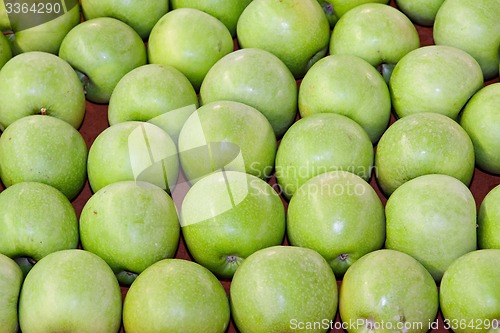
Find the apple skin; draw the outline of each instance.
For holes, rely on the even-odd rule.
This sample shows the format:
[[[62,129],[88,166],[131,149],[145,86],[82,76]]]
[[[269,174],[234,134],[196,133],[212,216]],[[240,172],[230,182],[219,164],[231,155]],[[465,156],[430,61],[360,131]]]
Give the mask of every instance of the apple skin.
[[[180,8],[171,11],[165,15],[155,24],[148,41],[148,54],[149,62],[155,64],[164,64],[172,66],[179,70],[189,79],[196,91],[198,91],[205,76],[210,69],[219,59],[233,51],[234,43],[231,34],[224,24],[213,16],[194,8]]]
[[[378,71],[366,61],[356,56],[350,55],[330,55],[320,60],[310,68],[301,83],[298,98],[299,111],[302,118],[316,113],[329,112],[345,115],[360,124],[370,137],[372,143],[376,143],[388,126],[391,113],[391,99],[387,85]]]
[[[348,333],[369,331],[380,332],[393,332],[424,333],[428,331],[431,323],[435,320],[438,310],[438,289],[431,275],[419,262],[412,257],[402,252],[386,249],[382,249],[367,254],[354,263],[347,271],[342,281],[339,293],[339,313],[343,322],[353,326],[348,329]]]
[[[471,140],[463,128],[458,125],[455,121],[444,115],[433,113],[417,113],[400,119],[393,123],[382,136],[377,146],[375,157],[375,173],[378,184],[385,195],[389,196],[401,185],[407,181],[425,174],[447,174],[460,180],[466,185],[470,185],[475,167],[474,148]]]
[[[283,137],[277,151],[275,164],[276,176],[281,192],[286,199],[290,199],[300,186],[312,177],[325,172],[336,170],[342,170],[349,171],[367,180],[371,177],[371,172],[373,164],[373,147],[368,135],[358,123],[348,117],[335,113],[321,113],[302,118],[293,124]]]
[[[217,62],[208,72],[200,88],[200,99],[202,104],[223,100],[232,100],[252,106],[264,114],[273,127],[275,134],[278,138],[282,136],[295,120],[297,112],[297,98],[298,92],[297,83],[289,69],[282,61],[271,53],[257,48],[248,48],[235,51],[227,55]]]
[[[143,39],[147,39],[153,27],[160,18],[168,12],[169,8],[169,0],[128,1],[104,0],[81,0],[80,3],[85,20],[88,20],[100,17],[112,17],[120,20],[132,27],[139,35]]]
[[[180,259],[165,259],[154,264],[141,273],[130,287],[125,298],[123,308],[123,322],[125,331],[129,333],[149,333],[160,332],[183,333],[212,332],[225,333],[230,321],[230,306],[224,289],[219,281],[209,270],[194,262]]]
[[[228,29],[234,38],[236,35],[236,28],[239,17],[243,11],[253,0],[169,0],[173,9],[188,7],[197,9],[205,12],[219,19]]]
[[[305,323],[320,322],[329,324],[334,318],[337,310],[338,300],[338,291],[335,276],[330,267],[323,257],[315,251],[310,249],[291,246],[274,246],[257,251],[247,258],[236,271],[230,286],[230,297],[231,311],[235,325],[241,332],[252,333],[269,333],[290,332],[295,324],[300,325]],[[293,330],[299,332],[327,332],[324,327],[319,329]]]
[[[111,95],[116,85],[123,76],[133,69],[146,64],[147,60],[146,48],[140,36],[128,25],[116,19],[108,17],[101,17],[82,22],[70,31],[63,40],[59,52],[59,56],[70,64],[82,77],[84,83],[87,99],[92,102],[99,103],[108,103]]]
[[[23,53],[15,57],[4,66],[0,74],[0,122],[0,130],[3,130],[17,119],[31,114],[43,114],[62,119],[78,129],[83,121],[85,113],[85,95],[80,80],[70,65],[60,58],[50,53],[34,51]]]
[[[32,265],[50,253],[60,250],[77,248],[79,244],[78,219],[71,203],[60,191],[51,186],[42,183],[32,182],[23,182],[12,185],[0,193],[0,252],[14,259],[25,257],[31,265],[22,266],[25,276]]]
[[[500,133],[498,129],[500,125],[500,83],[495,83],[484,87],[471,97],[460,116],[459,123],[466,131],[470,137],[474,146],[476,163],[481,169],[494,174],[500,174]]]
[[[6,37],[1,33],[0,34],[0,71],[4,65],[12,58],[12,52],[10,46]]]
[[[440,306],[445,319],[454,332],[459,333],[486,332],[497,332],[500,326],[500,287],[498,283],[498,276],[500,276],[500,249],[486,249],[471,252],[464,255],[453,262],[445,273],[440,285]]]
[[[80,219],[80,237],[83,248],[98,255],[105,260],[115,273],[122,284],[130,285],[131,281],[145,269],[157,261],[175,256],[180,236],[180,229],[176,207],[171,197],[161,188],[146,182],[122,181],[107,186],[95,193],[86,203],[82,211]]]
[[[271,125],[265,116],[254,108],[242,103],[231,101],[219,101],[203,105],[194,113],[188,119],[181,130],[178,143],[181,166],[186,180],[192,183],[213,172],[222,169],[226,170],[243,171],[263,179],[270,177],[273,171],[277,147],[277,142]]]
[[[495,248],[500,250],[500,186],[497,186],[487,193],[479,207],[478,216],[478,247],[481,249]]]
[[[6,128],[0,137],[0,177],[3,183],[7,187],[20,182],[31,181],[44,183],[52,186],[59,190],[70,200],[74,199],[82,189],[86,180],[86,167],[88,150],[85,141],[80,133],[65,121],[53,117],[40,115],[31,115],[19,119]]]
[[[0,31],[8,31],[7,36],[13,55],[17,55],[25,52],[36,51],[45,52],[54,54],[58,53],[60,46],[67,33],[81,22],[81,9],[78,1],[72,0],[65,0],[65,5],[70,10],[58,17],[39,25],[26,29],[17,30],[17,27],[12,27],[5,9],[5,0],[0,0]],[[30,13],[23,16],[27,21],[31,20],[30,15],[38,15]]]
[[[285,208],[278,194],[271,185],[257,177],[239,171],[224,171],[211,174],[203,178],[192,186],[188,191],[182,203],[182,233],[187,247],[196,262],[206,267],[220,278],[231,278],[236,270],[249,255],[260,249],[281,244],[285,234]]]
[[[425,26],[433,26],[437,12],[445,0],[395,0],[398,9],[408,16],[414,23]]]
[[[380,67],[382,72],[387,71],[384,75],[387,82],[390,75],[390,68],[396,64],[407,53],[420,47],[420,41],[418,33],[414,25],[404,14],[395,8],[386,4],[376,3],[366,3],[353,8],[340,18],[333,30],[329,44],[329,50],[330,54],[346,54],[355,55],[367,61],[375,67]]]
[[[282,1],[268,0],[253,0],[245,9],[238,20],[237,33],[239,45],[243,48],[261,48],[274,54],[284,62],[296,78],[302,78],[310,67],[318,60],[327,54],[330,35],[329,23],[319,3],[315,0],[286,0]]]
[[[386,248],[405,252],[421,262],[429,271],[436,281],[440,280],[443,274],[450,264],[460,256],[477,248],[476,217],[476,204],[470,191],[462,182],[451,176],[439,174],[430,174],[415,178],[401,185],[389,198],[386,205]]]
[[[183,125],[189,116],[199,106],[198,97],[193,87],[187,78],[179,71],[172,66],[155,64],[148,64],[139,67],[126,74],[118,83],[111,96],[108,107],[108,121],[111,126],[125,121],[142,121],[149,122],[158,126],[165,130],[177,145],[178,135]]]
[[[474,58],[460,49],[443,45],[433,45],[420,48],[409,53],[395,66],[389,84],[392,100],[393,109],[400,118],[419,112],[431,112],[443,114],[455,120],[471,96],[483,87],[483,76],[480,66]]]
[[[367,3],[377,3],[388,4],[390,0],[317,0],[322,7],[327,17],[330,24],[330,28],[333,29],[336,23],[346,12],[355,7],[362,4]]]
[[[45,332],[98,332],[107,333],[118,332],[121,324],[122,296],[120,288],[115,276],[105,261],[96,255],[87,251],[76,249],[55,252],[45,257],[36,264],[26,277],[21,290],[19,302],[19,320],[21,330],[26,333]]]
[[[362,178],[352,173],[345,171],[331,171],[314,177],[307,181],[299,188],[290,201],[287,216],[287,234],[290,244],[313,249],[322,255],[330,265],[336,277],[341,277],[350,266],[366,253],[383,248],[385,237],[385,215],[384,208],[374,189]]]
[[[135,121],[127,121],[110,126],[98,135],[90,147],[87,164],[88,180],[91,188],[94,193],[108,185],[119,181],[130,180],[144,180],[161,187],[170,193],[177,181],[179,170],[179,164],[176,145],[167,133],[159,127],[150,123]]]
[[[482,72],[486,81],[498,76],[499,71],[500,23],[500,0],[478,0],[473,2],[466,0],[447,0],[441,6],[436,15],[433,30],[433,34],[434,42],[438,45],[447,45],[459,48],[465,51],[475,58],[482,68]]]
[[[3,325],[0,329],[0,333],[13,333],[18,332],[18,303],[19,295],[24,278],[21,270],[15,261],[5,255],[0,253],[0,321]]]

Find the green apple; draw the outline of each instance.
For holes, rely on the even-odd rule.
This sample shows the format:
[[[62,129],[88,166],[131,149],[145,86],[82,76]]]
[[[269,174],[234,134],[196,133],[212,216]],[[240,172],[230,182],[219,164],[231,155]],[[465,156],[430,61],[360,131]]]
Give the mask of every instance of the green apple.
[[[105,260],[115,273],[122,284],[129,285],[138,274],[157,261],[175,256],[179,240],[180,230],[176,207],[171,197],[161,188],[149,183],[132,181],[121,181],[109,185],[96,192],[86,203],[83,208],[80,219],[80,237],[83,248],[98,255]]]
[[[498,129],[500,125],[500,83],[496,83],[484,87],[471,97],[460,116],[459,122],[469,135],[474,146],[476,164],[482,169],[494,174],[500,174],[500,133]]]
[[[115,87],[122,77],[133,69],[146,64],[147,60],[146,48],[140,36],[128,25],[116,19],[108,17],[102,17],[85,21],[74,28],[67,34],[62,43],[59,52],[59,56],[66,61],[79,73],[84,84],[87,99],[92,102],[99,103],[107,103]]]
[[[488,80],[498,76],[499,69],[500,25],[500,0],[478,0],[474,1],[464,0],[446,0],[441,6],[436,15],[435,22],[433,28],[433,37],[436,44],[453,46],[462,49],[474,57],[481,66],[484,79]]]
[[[20,182],[31,181],[44,183],[52,186],[59,190],[70,200],[74,199],[82,189],[86,180],[87,147],[84,138],[76,129],[66,122],[57,118],[41,115],[31,115],[19,119],[6,128],[0,137],[0,177],[3,183],[7,187]]]
[[[154,333],[159,332],[182,333],[194,333],[203,332],[224,333],[229,325],[230,315],[230,309],[225,290],[219,281],[209,270],[198,264],[190,261],[179,259],[165,259],[154,264],[141,273],[130,287],[125,298],[123,308],[123,320],[124,328],[127,333]]]
[[[322,7],[328,19],[331,28],[333,29],[336,23],[346,12],[355,7],[362,4],[367,3],[377,3],[388,4],[390,0],[317,0]]]
[[[226,170],[243,171],[263,179],[266,179],[272,175],[277,147],[277,143],[272,126],[264,115],[254,108],[243,103],[231,101],[220,101],[206,104],[202,106],[188,118],[181,130],[178,143],[181,166],[186,179],[192,183],[217,170]]]
[[[225,56],[212,67],[207,74],[200,88],[200,99],[202,104],[223,100],[231,100],[244,103],[254,107],[265,115],[273,127],[276,136],[281,137],[294,121],[297,113],[297,83],[290,71],[282,61],[271,53],[257,48],[239,49]]]
[[[319,3],[315,0],[284,0],[280,1],[270,0],[253,0],[245,9],[239,19],[237,26],[238,45],[243,48],[261,48],[274,54],[284,62],[296,78],[302,78],[310,67],[327,53],[330,34],[329,23]]]
[[[425,26],[433,26],[437,12],[445,0],[397,0],[395,1],[397,8],[407,15],[414,23]]]
[[[49,52],[47,53],[57,54],[61,44],[67,33],[81,22],[81,10],[78,0],[48,1],[14,1],[0,0],[0,31],[6,31],[13,54],[16,55],[25,52],[34,51]]]
[[[107,128],[96,137],[89,151],[87,167],[88,179],[92,191],[96,192],[108,185],[118,181],[131,180],[140,180],[149,182],[162,188],[170,193],[177,181],[179,170],[179,164],[176,145],[167,133],[159,127],[150,123],[135,121],[128,121],[119,123]]]
[[[374,66],[380,68],[387,82],[389,80],[393,66],[398,63],[401,58],[409,52],[420,47],[420,41],[418,33],[412,22],[401,12],[395,8],[386,4],[380,3],[365,3],[353,8],[343,15],[335,25],[330,39],[329,50],[330,54],[346,54],[355,55],[367,61]]]
[[[339,311],[341,318],[349,333],[360,332],[393,332],[424,333],[428,331],[438,312],[438,289],[431,275],[419,262],[412,257],[402,252],[386,249],[381,249],[367,254],[354,263],[347,271],[342,281],[339,293]]]
[[[358,123],[348,117],[335,113],[321,113],[302,118],[293,124],[283,137],[277,151],[275,166],[275,173],[281,191],[285,198],[290,199],[297,189],[309,179],[319,174],[335,170],[345,170],[360,176],[366,180],[370,179],[373,163],[374,154],[372,144],[368,135]]]
[[[2,32],[1,34],[0,32],[0,70],[12,57],[12,52],[9,44],[7,39]]]
[[[478,236],[478,247],[481,249],[493,248],[500,249],[500,186],[498,185],[491,189],[484,198],[479,207],[478,216],[478,230],[477,228]]]
[[[453,332],[460,333],[485,332],[498,332],[500,328],[500,286],[497,281],[500,274],[500,249],[486,249],[472,252],[464,255],[453,262],[445,273],[440,285],[440,304],[445,322]]]
[[[435,113],[417,113],[400,119],[393,123],[382,136],[377,146],[375,157],[375,174],[379,187],[388,196],[401,185],[407,181],[425,174],[444,174],[452,176],[460,180],[466,185],[470,184],[474,171],[475,164],[474,149],[472,142],[465,130],[453,120],[446,116]]]
[[[35,51],[21,54],[15,57],[5,65],[0,73],[0,127],[2,131],[16,120],[27,115],[40,114],[52,116],[66,121],[78,130],[83,121],[85,110],[85,95],[78,77],[70,65],[59,57],[49,53]]]
[[[164,129],[171,137],[177,143],[179,133],[184,123],[192,112],[198,108],[198,97],[193,87],[187,78],[179,71],[172,66],[155,64],[148,64],[137,68],[126,74],[117,84],[110,98],[108,109],[108,121],[111,126],[125,121],[145,121],[150,122]]]
[[[115,333],[119,331],[121,323],[122,297],[120,288],[115,276],[105,261],[96,255],[87,251],[76,249],[55,252],[45,257],[36,264],[26,277],[21,290],[19,302],[19,318],[21,331],[26,333],[45,332],[89,332]]]
[[[298,104],[301,117],[306,117],[313,114],[327,112],[342,114],[352,119],[362,126],[369,136],[372,143],[376,143],[388,126],[391,113],[391,99],[387,85],[378,71],[369,63],[361,58],[351,55],[330,55],[318,61],[307,73],[301,83],[298,98]]]
[[[205,76],[210,69],[219,59],[233,51],[234,43],[231,34],[224,24],[213,16],[194,8],[180,8],[171,11],[162,17],[152,29],[148,42],[148,55],[150,63],[170,65],[182,72],[190,81],[197,92]]]
[[[477,246],[476,223],[476,204],[472,193],[462,182],[451,176],[439,174],[429,174],[412,179],[400,186],[389,198],[386,205],[386,248],[405,252],[420,261],[429,271],[436,281],[440,280],[443,274],[451,263],[463,254],[475,250]]]
[[[234,38],[236,35],[236,28],[239,17],[243,11],[253,0],[170,0],[172,9],[182,8],[186,7],[199,9],[219,19],[228,29]]]
[[[399,61],[395,67],[389,83],[393,107],[397,115],[401,118],[411,114],[422,112],[429,112],[440,113],[456,120],[459,113],[473,94],[483,87],[483,77],[480,66],[475,59],[464,51],[456,48],[442,45],[433,45],[420,48],[409,53]]]
[[[33,264],[52,252],[65,249],[74,249],[78,247],[79,243],[78,220],[74,208],[65,195],[53,187],[42,183],[32,182],[20,182],[9,187],[0,193],[0,252],[16,260],[23,256],[31,265],[22,266],[25,275]]]
[[[310,248],[317,251],[327,260],[336,276],[340,278],[354,262],[367,253],[382,248],[385,238],[385,214],[383,205],[374,189],[362,178],[352,173],[345,171],[332,171],[315,176],[303,184],[290,200],[287,216],[287,236],[291,245]]]
[[[206,267],[216,275],[223,278],[231,278],[236,270],[249,255],[260,249],[281,244],[285,234],[285,209],[280,197],[273,187],[258,177],[237,171],[224,171],[214,173],[203,178],[192,186],[188,191],[182,203],[182,233],[187,248],[194,259],[200,264]]]
[[[10,258],[0,253],[0,321],[2,325],[0,328],[0,333],[14,333],[18,331],[18,300],[23,280],[23,273],[17,264]]]
[[[230,286],[230,294],[231,312],[236,326],[241,332],[254,333],[304,332],[326,332],[337,311],[338,299],[338,293],[335,275],[324,258],[315,251],[310,249],[291,246],[274,246],[257,251],[247,258],[236,271]],[[313,323],[322,323],[321,328],[316,327],[308,329],[303,327]]]
[[[143,39],[147,39],[153,27],[160,18],[168,12],[169,8],[169,0],[128,1],[104,0],[80,0],[84,18],[88,20],[100,17],[112,17],[120,20],[126,23],[134,29]]]

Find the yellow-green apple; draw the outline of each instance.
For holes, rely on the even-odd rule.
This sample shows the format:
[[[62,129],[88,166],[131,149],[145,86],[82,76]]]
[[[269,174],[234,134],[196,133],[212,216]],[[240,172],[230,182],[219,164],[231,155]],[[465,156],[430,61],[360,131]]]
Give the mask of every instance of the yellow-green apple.
[[[59,52],[59,56],[70,64],[80,76],[85,88],[86,97],[89,101],[97,103],[107,103],[115,87],[122,77],[133,69],[146,64],[147,60],[146,48],[143,41],[136,31],[125,23],[116,19],[108,17],[101,17],[82,22],[70,31],[63,40]]]
[[[252,0],[170,0],[172,9],[185,8],[185,7],[198,9],[207,13],[219,19],[228,29],[234,38],[236,35],[236,28],[239,17],[248,4],[250,4]]]
[[[26,277],[21,290],[19,302],[19,321],[22,332],[75,332],[88,333],[92,332],[115,333],[119,331],[121,322],[122,296],[118,281],[110,268],[103,259],[92,253],[78,249],[56,251],[45,257],[36,264]]]
[[[66,196],[52,186],[36,182],[20,182],[9,187],[0,193],[0,253],[8,256],[19,262],[24,274],[28,272],[35,263],[50,253],[65,249],[74,249],[78,247],[79,243],[78,220],[74,208]]]
[[[475,250],[477,246],[476,223],[476,204],[472,193],[462,182],[451,176],[439,174],[429,174],[412,179],[400,186],[389,198],[386,205],[386,248],[405,252],[421,262],[431,274],[436,281],[440,280],[443,274],[451,263],[463,254]]]
[[[129,333],[153,333],[157,332],[190,333],[206,332],[221,333],[226,332],[230,319],[230,309],[228,299],[225,290],[219,281],[209,270],[194,262],[180,259],[165,259],[154,264],[141,273],[130,287],[125,297],[123,308],[123,319],[124,329]]]
[[[83,248],[98,255],[105,260],[115,273],[122,284],[128,285],[145,269],[157,261],[175,256],[179,240],[180,229],[176,207],[171,197],[161,188],[149,183],[137,181],[120,181],[104,187],[93,195],[86,203],[83,208],[80,219],[80,237]]]
[[[425,26],[433,26],[435,19],[436,15],[444,0],[397,0],[395,1],[397,8],[407,15],[414,23]]]
[[[14,260],[0,253],[0,321],[2,324],[0,332],[5,333],[13,333],[18,332],[19,325],[18,324],[18,301],[23,279],[23,273]]]
[[[263,113],[272,125],[276,136],[280,138],[294,121],[297,113],[297,83],[290,71],[282,61],[271,53],[257,48],[247,48],[238,50],[227,55],[217,62],[208,72],[200,88],[200,99],[202,104],[223,100],[232,100],[252,106]]]
[[[215,17],[200,10],[192,8],[180,8],[171,11],[163,16],[152,29],[148,42],[148,55],[150,63],[171,65],[180,71],[189,79],[196,91],[198,91],[205,76],[210,69],[219,59],[233,51],[234,43],[231,34],[225,25]]]
[[[474,146],[476,164],[482,169],[494,174],[500,174],[500,131],[498,130],[500,126],[500,83],[496,83],[484,87],[472,96],[460,116],[459,122],[469,135]]]
[[[297,331],[314,333],[327,331],[336,314],[338,302],[338,293],[335,275],[324,258],[314,250],[292,246],[274,246],[257,251],[247,258],[236,271],[230,286],[230,297],[231,311],[235,325],[241,332],[258,333],[273,333]],[[321,323],[321,327],[308,328],[304,328],[312,323]]]
[[[416,259],[402,252],[387,249],[383,249],[366,254],[354,263],[347,271],[342,281],[339,293],[339,311],[341,319],[349,333],[360,332],[394,332],[423,333],[427,332],[437,316],[439,303],[437,286],[431,275]]]
[[[440,305],[446,326],[457,333],[498,332],[500,328],[500,286],[497,281],[500,274],[500,249],[485,249],[467,253],[453,262],[445,273],[440,285]]]
[[[240,47],[245,48],[261,48],[274,54],[284,62],[296,78],[302,78],[310,67],[318,60],[327,54],[330,35],[329,22],[317,0],[285,0],[281,1],[269,0],[254,0],[244,10],[237,23],[237,34]]]
[[[469,185],[472,179],[475,165],[474,148],[471,140],[463,128],[453,120],[446,116],[435,113],[417,113],[400,119],[393,123],[382,136],[377,146],[375,157],[375,174],[379,187],[388,196],[401,185],[407,181],[425,174],[446,174],[461,180],[465,185]]]
[[[272,175],[277,147],[277,142],[272,126],[264,115],[256,109],[243,103],[232,101],[219,101],[206,104],[202,106],[188,118],[181,130],[178,143],[181,166],[187,180],[193,183],[200,178],[218,170],[226,170],[243,171],[263,179],[266,179]]]
[[[482,68],[482,72],[486,81],[498,76],[499,70],[500,24],[500,0],[478,0],[474,1],[462,0],[446,0],[441,6],[436,15],[435,22],[433,26],[433,34],[434,42],[439,45],[447,45],[459,48],[465,51],[475,58]]]
[[[108,107],[108,121],[111,126],[125,121],[142,121],[149,122],[158,126],[165,130],[176,144],[180,130],[190,114],[198,108],[198,97],[193,87],[187,78],[179,71],[170,65],[148,64],[137,68],[126,74],[118,83],[111,96]]]
[[[33,51],[20,54],[12,59],[5,65],[0,73],[0,131],[4,129],[16,120],[27,115],[40,114],[52,116],[63,120],[78,129],[83,121],[85,110],[85,95],[80,80],[70,65],[65,61],[55,55],[44,52]]]
[[[433,45],[420,48],[409,53],[401,59],[394,69],[389,84],[393,108],[400,119],[411,114],[422,112],[431,112],[443,114],[455,120],[462,109],[473,94],[483,87],[483,77],[480,66],[474,58],[464,51],[457,48],[443,45]]]
[[[170,193],[177,181],[179,170],[179,164],[176,145],[169,135],[161,128],[151,123],[136,121],[128,121],[113,125],[107,128],[97,136],[89,150],[87,167],[88,179],[92,191],[96,192],[108,185],[118,181],[133,180],[140,180],[149,182],[162,188]]]
[[[52,186],[59,190],[70,200],[74,199],[81,191],[86,181],[87,148],[85,140],[77,130],[66,122],[57,118],[44,115],[31,115],[19,119],[6,128],[0,137],[0,177],[3,183],[7,187],[20,182],[31,181],[44,183]]]
[[[287,236],[291,245],[310,248],[317,251],[327,260],[336,276],[340,278],[354,262],[367,253],[382,248],[385,238],[385,212],[381,201],[373,188],[362,178],[352,173],[345,171],[332,171],[315,176],[303,184],[290,200],[287,216]]]
[[[24,1],[0,0],[0,31],[5,32],[9,41],[13,54],[17,55],[24,52],[35,51],[39,51],[57,54],[63,39],[69,31],[81,22],[81,10],[78,0],[48,1]]]
[[[4,64],[8,62],[12,57],[12,52],[10,46],[6,37],[5,37],[3,33],[0,33],[0,68],[1,70],[4,65]]]
[[[480,204],[478,214],[478,222],[477,220],[478,228],[477,230],[478,234],[478,247],[481,249],[493,248],[500,249],[500,186],[498,185],[489,191]]]
[[[362,4],[367,3],[377,3],[388,4],[390,0],[317,0],[322,7],[327,17],[329,22],[332,29],[336,23],[346,12],[355,7]]]
[[[359,56],[380,70],[386,81],[389,81],[393,67],[407,53],[420,47],[420,40],[417,30],[408,17],[394,7],[381,3],[365,3],[351,9],[340,18],[333,29],[329,46],[329,54],[347,54]]]
[[[126,1],[106,0],[80,0],[81,6],[85,20],[88,20],[100,17],[112,17],[121,20],[133,28],[143,39],[147,39],[153,27],[160,18],[168,12],[169,8],[169,0]]]
[[[388,88],[381,74],[369,63],[363,59],[352,55],[330,55],[318,61],[306,74],[301,83],[298,98],[298,106],[301,117],[306,117],[313,114],[327,112],[342,114],[352,119],[362,126],[369,136],[372,142],[375,144],[388,126],[391,113],[391,99]]]
[[[276,154],[275,173],[281,191],[285,198],[290,199],[300,186],[313,176],[333,170],[345,170],[360,176],[366,180],[370,179],[373,163],[373,147],[368,135],[358,123],[348,117],[334,113],[319,113],[300,119],[291,126],[282,139]]]
[[[188,191],[182,203],[182,233],[187,248],[194,259],[200,264],[206,267],[220,278],[231,278],[236,270],[249,255],[263,248],[282,244],[285,233],[285,209],[280,197],[273,187],[258,177],[239,171],[224,171],[211,174],[196,182]]]

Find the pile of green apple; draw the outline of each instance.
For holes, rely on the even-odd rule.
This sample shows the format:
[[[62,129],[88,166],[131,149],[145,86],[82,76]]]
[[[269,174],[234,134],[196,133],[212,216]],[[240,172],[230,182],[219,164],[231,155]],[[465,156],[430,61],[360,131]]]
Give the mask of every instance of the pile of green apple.
[[[0,0],[0,320],[0,332],[251,332],[500,332],[500,0],[147,0],[143,1],[101,0],[26,1]],[[90,129],[100,120],[103,130]]]

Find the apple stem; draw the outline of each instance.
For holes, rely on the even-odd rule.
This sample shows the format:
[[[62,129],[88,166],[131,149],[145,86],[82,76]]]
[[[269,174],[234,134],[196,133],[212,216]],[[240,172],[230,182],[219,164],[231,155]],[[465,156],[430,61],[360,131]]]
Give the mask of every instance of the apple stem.
[[[6,37],[8,35],[12,35],[15,33],[11,30],[6,30],[8,31],[4,31],[3,33]]]
[[[333,5],[331,3],[325,2],[322,7],[325,13],[325,14],[329,15],[333,15],[335,12]]]
[[[348,254],[343,253],[345,254],[340,254],[339,256],[339,260],[343,261],[347,260],[348,256]]]
[[[40,114],[43,115],[47,115],[47,109],[44,107],[43,106],[40,110]]]

